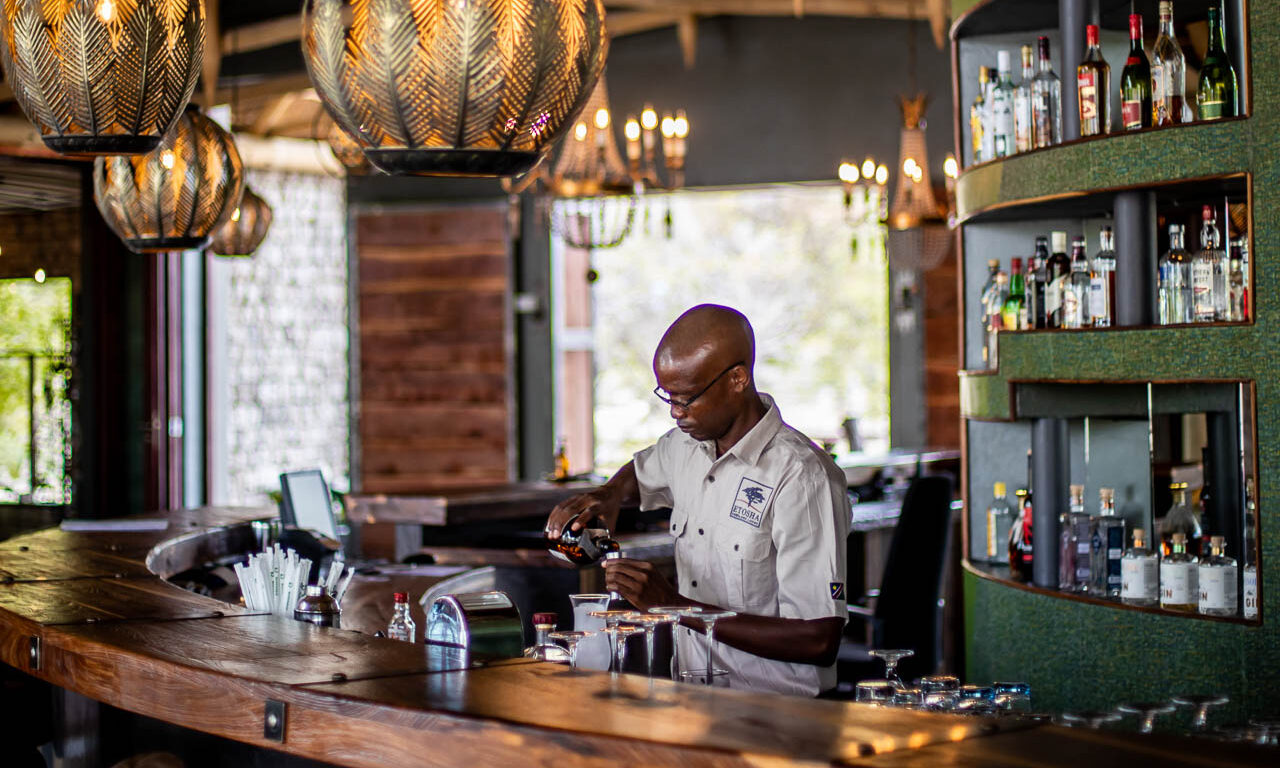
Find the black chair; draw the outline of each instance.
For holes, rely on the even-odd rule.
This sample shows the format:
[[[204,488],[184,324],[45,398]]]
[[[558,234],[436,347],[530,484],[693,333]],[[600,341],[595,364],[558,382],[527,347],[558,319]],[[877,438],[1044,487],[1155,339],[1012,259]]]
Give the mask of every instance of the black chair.
[[[900,662],[898,670],[904,681],[934,673],[941,659],[941,610],[939,606],[946,564],[945,559],[951,531],[951,480],[942,476],[916,477],[908,489],[892,539],[879,590],[862,601],[848,605],[850,621],[840,648],[837,663],[839,691],[851,694],[856,680],[884,677],[884,663],[868,655],[863,622],[870,622],[873,648],[914,649],[915,655]],[[861,556],[849,558],[849,567],[861,567]]]

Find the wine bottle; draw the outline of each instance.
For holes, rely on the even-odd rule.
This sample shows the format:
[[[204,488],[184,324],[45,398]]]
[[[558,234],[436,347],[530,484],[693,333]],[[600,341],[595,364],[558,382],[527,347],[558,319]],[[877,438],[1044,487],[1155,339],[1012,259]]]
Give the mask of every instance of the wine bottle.
[[[1213,120],[1236,115],[1238,86],[1236,74],[1224,47],[1222,26],[1218,7],[1212,5],[1208,10],[1209,47],[1201,68],[1197,97],[1197,104],[1200,120]]]
[[[1153,119],[1152,96],[1152,75],[1151,68],[1143,43],[1142,18],[1141,14],[1131,14],[1129,22],[1130,34],[1130,49],[1121,77],[1122,122],[1126,131],[1150,127]]]
[[[1087,51],[1084,60],[1077,66],[1077,96],[1081,136],[1101,135],[1110,132],[1109,107],[1110,83],[1110,67],[1103,56],[1100,46],[1098,25],[1089,24],[1086,28]]]
[[[1172,17],[1173,7],[1171,0],[1161,0],[1159,7],[1159,34],[1153,48],[1152,77],[1153,118],[1156,125],[1165,126],[1183,122],[1182,110],[1185,91],[1185,57],[1176,41]]]

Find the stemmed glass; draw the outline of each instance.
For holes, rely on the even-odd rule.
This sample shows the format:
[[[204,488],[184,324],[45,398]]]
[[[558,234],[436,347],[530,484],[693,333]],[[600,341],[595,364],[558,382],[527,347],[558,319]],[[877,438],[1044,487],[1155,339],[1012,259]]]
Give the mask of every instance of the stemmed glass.
[[[1067,725],[1076,727],[1083,726],[1093,729],[1099,729],[1104,725],[1116,722],[1121,719],[1121,715],[1116,712],[1108,711],[1089,710],[1087,711],[1066,713],[1062,715],[1062,721]]]
[[[1159,715],[1174,712],[1175,706],[1169,702],[1142,702],[1140,703],[1125,703],[1118,706],[1117,711],[1123,713],[1140,715],[1139,726],[1139,732],[1146,734],[1153,732],[1155,718]]]
[[[1228,696],[1217,694],[1207,695],[1184,695],[1173,698],[1172,703],[1179,706],[1195,707],[1192,723],[1192,730],[1196,732],[1202,732],[1206,730],[1208,713],[1211,708],[1224,705],[1230,701]]]
[[[594,635],[594,632],[584,631],[567,631],[556,631],[548,634],[549,638],[565,642],[568,651],[569,659],[569,667],[571,671],[577,672],[577,647],[579,642],[585,638]]]
[[[638,625],[642,628],[645,634],[647,654],[647,672],[649,677],[653,678],[654,649],[655,635],[657,627],[663,624],[672,622],[677,618],[669,614],[645,613],[634,612],[622,620],[627,623]]]
[[[626,642],[628,638],[644,631],[641,627],[632,625],[616,624],[612,626],[606,626],[604,632],[612,638],[614,650],[614,664],[613,671],[617,674],[623,674],[626,655]]]
[[[610,648],[611,660],[617,657],[618,653],[616,645],[620,635],[616,631],[622,619],[634,613],[628,610],[599,610],[587,612],[589,617],[600,619],[605,622],[605,627],[602,631],[610,638]]]
[[[886,667],[885,678],[899,690],[907,688],[897,673],[897,666],[901,659],[914,656],[914,650],[906,649],[874,649],[867,652],[872,656],[879,658],[885,662]]]
[[[700,609],[694,616],[704,623],[707,642],[707,664],[706,685],[714,685],[715,675],[713,657],[713,653],[715,641],[714,636],[714,628],[717,621],[737,616],[737,612],[728,610],[716,610]]]
[[[680,670],[678,650],[678,640],[677,635],[679,618],[687,616],[695,616],[701,612],[701,608],[694,606],[658,606],[649,608],[649,614],[661,615],[667,617],[666,623],[672,623],[672,665],[671,676],[673,680],[680,681]]]

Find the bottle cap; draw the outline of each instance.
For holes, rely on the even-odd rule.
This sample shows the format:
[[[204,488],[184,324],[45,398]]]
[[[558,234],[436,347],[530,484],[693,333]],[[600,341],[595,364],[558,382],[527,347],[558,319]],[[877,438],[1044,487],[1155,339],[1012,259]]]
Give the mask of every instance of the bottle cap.
[[[1021,497],[1025,497],[1029,492],[1025,489],[1020,489],[1015,490],[1015,496]]]
[[[995,482],[993,488],[995,497],[999,497],[1004,498],[1007,494],[1007,488],[1005,482]]]
[[[1142,528],[1133,528],[1133,537],[1136,542],[1140,541],[1144,538],[1145,534],[1145,530]]]
[[[1006,73],[1010,71],[1011,65],[1010,53],[1006,50],[999,50],[997,53],[997,68],[1000,73]]]
[[[1097,47],[1099,44],[1099,29],[1098,25],[1091,24],[1086,26],[1086,42],[1089,47]]]
[[[1159,4],[1159,15],[1172,15],[1172,4],[1171,0],[1162,0]]]
[[[1215,209],[1210,205],[1205,204],[1202,209],[1202,217],[1205,222],[1213,222],[1216,218]]]
[[[1186,540],[1186,533],[1176,532],[1171,535],[1172,543],[1177,544],[1185,544]]]
[[[1100,499],[1105,500],[1112,500],[1114,497],[1114,488],[1099,488],[1099,493]]]
[[[1130,14],[1129,21],[1130,37],[1133,39],[1141,40],[1143,36],[1142,31],[1142,14]]]
[[[532,622],[535,626],[542,625],[555,625],[557,620],[557,614],[552,612],[539,612],[533,614]]]
[[[1065,253],[1067,241],[1067,233],[1064,231],[1053,231],[1051,234],[1051,239],[1053,252],[1058,253]]]
[[[312,597],[324,595],[325,593],[324,588],[320,585],[307,585],[305,594]]]
[[[1022,259],[1019,257],[1011,257],[1011,270],[1015,273],[1019,271],[1022,265]]]
[[[393,598],[395,603],[408,603],[408,597],[407,593],[403,592],[394,592]]]
[[[1185,490],[1189,485],[1185,482],[1175,482],[1170,484],[1169,488],[1172,490]]]
[[[988,259],[988,268],[999,268],[999,259]]]
[[[985,83],[989,80],[989,67],[984,65],[979,67],[979,78],[980,82]]]
[[[1077,484],[1073,484],[1069,486],[1070,494],[1073,496],[1082,496],[1084,492],[1084,486]]]
[[[1225,545],[1225,537],[1221,536],[1211,536],[1210,540],[1211,546],[1216,547],[1221,547]]]

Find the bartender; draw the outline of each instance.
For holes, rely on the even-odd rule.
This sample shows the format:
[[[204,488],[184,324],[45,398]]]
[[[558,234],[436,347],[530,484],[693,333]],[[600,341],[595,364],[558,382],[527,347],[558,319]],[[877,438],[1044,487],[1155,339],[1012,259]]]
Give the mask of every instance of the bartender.
[[[738,616],[715,623],[716,667],[728,670],[732,688],[815,696],[836,685],[835,660],[846,617],[845,546],[850,516],[844,475],[825,452],[783,419],[771,396],[756,391],[754,373],[755,335],[745,315],[728,307],[701,304],[683,313],[663,335],[654,357],[655,394],[668,405],[676,426],[622,468],[602,487],[564,501],[552,511],[546,534],[556,538],[570,520],[575,530],[598,518],[613,530],[622,505],[638,503],[642,510],[670,507],[678,588],[661,575],[652,563],[624,558],[606,561],[606,584],[641,611],[656,606],[686,605],[735,610]],[[682,661],[707,658],[702,622],[685,618],[675,632]]]

